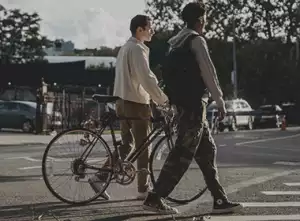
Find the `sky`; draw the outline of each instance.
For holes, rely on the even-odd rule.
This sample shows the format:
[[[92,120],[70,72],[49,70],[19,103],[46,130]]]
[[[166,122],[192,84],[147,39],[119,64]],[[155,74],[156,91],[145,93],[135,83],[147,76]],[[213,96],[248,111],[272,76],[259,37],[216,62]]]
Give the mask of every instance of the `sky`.
[[[52,40],[58,38],[62,38],[67,41],[70,40],[74,42],[76,48],[98,48],[101,46],[113,47],[122,45],[127,40],[130,35],[129,27],[130,19],[137,14],[144,13],[145,7],[145,0],[0,0],[0,4],[8,9],[17,8],[27,12],[37,12],[42,19],[41,26],[41,32]]]

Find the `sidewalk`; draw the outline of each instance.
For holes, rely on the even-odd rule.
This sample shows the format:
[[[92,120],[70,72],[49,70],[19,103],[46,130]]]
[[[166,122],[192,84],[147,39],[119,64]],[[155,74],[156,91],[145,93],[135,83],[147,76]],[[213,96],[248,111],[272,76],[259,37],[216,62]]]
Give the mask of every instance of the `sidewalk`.
[[[32,145],[46,145],[54,138],[56,134],[50,135],[39,135],[31,134],[15,133],[11,133],[3,132],[5,133],[0,133],[0,146],[18,146],[23,145],[27,146]],[[74,142],[74,138],[69,139],[65,138],[67,139],[62,139],[64,143],[65,142],[69,142],[73,140]],[[107,136],[108,139],[112,139],[110,137],[111,135],[106,133],[101,136]],[[75,140],[78,139],[78,135],[67,135],[76,137]]]

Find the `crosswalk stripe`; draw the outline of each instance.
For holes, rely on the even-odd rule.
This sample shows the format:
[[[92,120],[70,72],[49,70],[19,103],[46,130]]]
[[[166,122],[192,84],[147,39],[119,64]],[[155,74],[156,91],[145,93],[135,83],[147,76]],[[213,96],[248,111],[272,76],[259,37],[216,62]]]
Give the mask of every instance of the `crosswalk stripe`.
[[[254,215],[238,216],[240,215],[234,216],[215,216],[210,217],[209,221],[275,221],[280,220],[284,221],[289,220],[293,220],[295,221],[300,220],[300,214],[297,214],[293,215]]]
[[[263,191],[260,193],[267,195],[300,195],[300,191]]]
[[[38,162],[43,160],[40,159],[36,159],[29,157],[25,157],[23,158],[29,161]]]
[[[20,170],[25,170],[38,169],[43,168],[40,166],[30,166],[32,167],[27,167],[17,168]]]
[[[68,163],[73,160],[75,159],[71,158],[58,158],[48,157],[49,160],[48,161],[60,162],[64,162]],[[97,158],[89,158],[88,157],[87,162],[91,163],[94,162],[99,162],[104,161],[108,158],[106,157],[101,157]]]
[[[293,166],[300,166],[300,162],[292,162],[280,161],[276,161],[278,162],[274,162],[273,164],[278,165]]]
[[[241,204],[245,207],[300,207],[300,202],[292,202],[286,201],[288,202],[247,202]]]
[[[292,187],[299,186],[300,186],[300,182],[296,183],[297,182],[293,183],[284,183],[284,185]]]

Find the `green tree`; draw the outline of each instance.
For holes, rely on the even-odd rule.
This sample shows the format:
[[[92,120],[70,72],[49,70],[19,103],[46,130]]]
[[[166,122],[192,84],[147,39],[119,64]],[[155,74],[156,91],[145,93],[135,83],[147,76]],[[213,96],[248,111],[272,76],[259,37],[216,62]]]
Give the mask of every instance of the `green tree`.
[[[300,37],[300,0],[284,0],[280,1],[268,0],[261,1],[257,0],[210,0],[206,2],[208,9],[206,32],[206,36],[212,58],[217,70],[222,87],[226,95],[230,94],[232,89],[231,84],[231,73],[233,65],[232,52],[232,38],[234,33],[237,41],[237,60],[239,96],[244,97],[252,103],[258,104],[266,100],[269,102],[277,102],[290,99],[294,99],[295,95],[299,94],[297,85],[300,83],[299,70],[299,60],[297,68],[297,55],[299,52],[294,41],[297,36]],[[188,1],[183,0],[174,2],[165,0],[148,0],[148,4],[147,12],[157,26],[156,28],[159,36],[163,33],[172,33],[182,26],[178,16],[181,10],[183,4]],[[151,50],[150,59],[155,65],[160,62],[163,49],[166,39],[159,39],[155,37],[150,45]]]
[[[50,46],[50,41],[44,36],[40,35],[40,26],[39,24],[41,20],[37,13],[31,13],[22,12],[18,9],[6,10],[3,6],[0,10],[0,64],[19,63],[28,63],[42,61],[44,60],[44,49]]]
[[[152,19],[155,26],[156,31],[177,31],[181,28],[183,24],[180,18],[180,12],[182,8],[183,3],[188,2],[185,0],[147,0],[147,5],[146,12],[148,16]]]
[[[211,0],[207,2],[208,9],[208,18],[207,35],[210,37],[227,40],[232,36],[233,28],[233,20],[235,20],[235,30],[237,39],[244,41],[254,41],[260,39],[264,39],[275,40],[279,38],[285,42],[291,42],[296,36],[300,34],[300,0],[286,0],[278,1],[266,0],[262,1],[256,0],[229,0],[225,1],[215,0]]]

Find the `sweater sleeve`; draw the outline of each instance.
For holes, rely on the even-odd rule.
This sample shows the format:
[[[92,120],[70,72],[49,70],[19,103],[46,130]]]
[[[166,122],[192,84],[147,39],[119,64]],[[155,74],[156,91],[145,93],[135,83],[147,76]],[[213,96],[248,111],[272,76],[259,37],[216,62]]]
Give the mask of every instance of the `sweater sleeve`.
[[[155,103],[159,104],[163,104],[167,102],[168,100],[167,96],[163,92],[158,85],[158,81],[155,75],[150,69],[147,54],[143,51],[141,47],[137,46],[132,49],[132,53],[131,53],[133,64],[134,64],[132,68],[135,73],[138,73],[137,78],[140,83],[143,87],[149,94],[151,98]]]
[[[219,82],[214,65],[210,57],[208,49],[207,44],[204,38],[199,36],[199,37],[194,38],[192,42],[192,50],[195,52],[197,61],[199,65],[201,72],[202,77],[206,86],[211,94],[212,98],[216,101],[218,107],[223,109],[224,110],[225,110],[225,106],[223,98],[223,93],[220,87]]]

